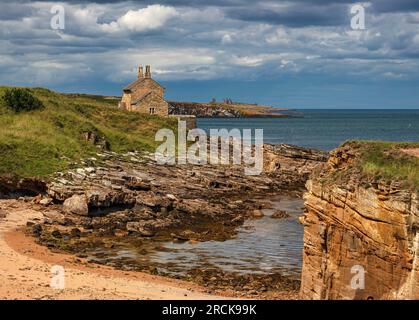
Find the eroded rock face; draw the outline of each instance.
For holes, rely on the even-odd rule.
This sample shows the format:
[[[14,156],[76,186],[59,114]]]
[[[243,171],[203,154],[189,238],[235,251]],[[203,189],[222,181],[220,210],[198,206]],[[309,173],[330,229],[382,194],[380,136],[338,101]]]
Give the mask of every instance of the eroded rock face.
[[[264,147],[264,173],[277,177],[276,183],[281,185],[282,188],[303,188],[310,174],[318,165],[327,161],[329,157],[329,153],[320,150],[304,148],[296,146],[284,144],[273,145],[265,144]]]
[[[398,182],[387,183],[379,181],[365,183],[355,172],[346,179],[346,183],[325,182],[325,178],[335,171],[351,165],[356,155],[349,149],[333,153],[327,165],[307,182],[307,192],[305,196],[305,216],[301,219],[304,226],[304,245],[302,279],[300,295],[305,299],[419,299],[419,199],[417,190],[404,189]],[[365,271],[364,288],[362,281],[363,270]]]

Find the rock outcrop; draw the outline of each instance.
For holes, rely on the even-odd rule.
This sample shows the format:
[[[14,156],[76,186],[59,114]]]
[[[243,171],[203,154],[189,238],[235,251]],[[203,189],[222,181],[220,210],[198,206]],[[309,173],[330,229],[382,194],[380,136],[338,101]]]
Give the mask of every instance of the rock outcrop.
[[[195,115],[196,117],[207,118],[215,117],[230,118],[237,118],[241,117],[241,113],[239,111],[232,108],[227,108],[222,106],[210,104],[201,103],[185,102],[179,102],[169,101],[169,114],[174,115]]]
[[[281,184],[282,188],[303,188],[310,174],[319,164],[324,163],[328,160],[329,156],[328,152],[285,144],[272,145],[266,144],[264,146],[264,172],[269,175],[277,177],[276,182],[277,184]]]
[[[5,197],[20,195],[34,195],[45,192],[47,189],[46,181],[45,183],[42,179],[34,178],[26,178],[20,179],[13,175],[9,174],[0,175],[0,198]]]
[[[304,245],[302,278],[300,296],[305,299],[419,299],[419,198],[417,189],[405,186],[399,181],[390,181],[378,178],[367,178],[354,168],[359,156],[356,150],[347,145],[332,153],[328,163],[314,173],[307,183],[307,192],[305,196],[305,214],[301,220],[304,226]],[[347,176],[343,178],[336,178],[343,173]]]
[[[289,192],[301,194],[305,179],[313,168],[326,160],[327,154],[321,151],[309,150],[287,145],[275,146],[265,145],[264,156],[268,159],[260,176],[246,176],[243,165],[205,165],[201,166],[187,165],[157,165],[151,155],[142,155],[132,152],[123,155],[110,152],[99,153],[97,158],[87,159],[77,167],[66,172],[56,172],[48,185],[48,204],[44,214],[48,224],[57,225],[66,229],[76,226],[82,230],[91,230],[100,235],[116,235],[127,234],[145,237],[162,237],[188,230],[193,230],[196,234],[193,238],[201,240],[229,238],[246,218],[255,218],[260,215],[264,199],[268,199],[269,195],[281,192]],[[275,162],[273,168],[268,162]],[[45,227],[44,234],[49,229]]]

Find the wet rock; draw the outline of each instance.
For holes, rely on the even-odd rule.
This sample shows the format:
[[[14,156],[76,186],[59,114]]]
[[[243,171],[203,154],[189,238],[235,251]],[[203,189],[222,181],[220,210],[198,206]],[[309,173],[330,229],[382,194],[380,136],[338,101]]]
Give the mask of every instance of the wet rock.
[[[126,231],[118,229],[119,230],[114,230],[113,235],[114,233],[114,236],[121,238],[126,236],[129,234]]]
[[[192,239],[196,236],[194,232],[190,230],[185,230],[178,233],[172,233],[171,235],[174,239],[182,241],[188,241]]]
[[[26,222],[26,226],[29,227],[33,227],[36,223],[33,221],[29,220]]]
[[[37,204],[39,204],[40,203],[42,199],[42,195],[40,194],[38,194],[38,195],[32,198],[32,203]]]
[[[39,204],[46,206],[48,206],[52,204],[53,203],[53,199],[51,198],[43,198],[43,199],[39,201]]]
[[[144,237],[152,237],[156,234],[155,233],[154,231],[147,228],[146,227],[144,223],[145,222],[128,222],[126,228],[129,233],[134,234],[138,234]]]
[[[157,206],[157,205],[161,203],[161,197],[158,197],[156,194],[149,192],[145,193],[141,193],[136,199],[136,203],[139,204],[147,206],[152,208]]]
[[[76,238],[80,238],[82,233],[81,234],[81,230],[77,228],[72,228],[70,232],[71,237]]]
[[[134,182],[130,182],[126,185],[130,190],[147,191],[151,190],[151,186],[149,183],[142,181],[132,181]]]
[[[133,205],[136,201],[135,197],[131,193],[122,191],[122,188],[117,188],[121,190],[112,190],[112,184],[110,189],[92,189],[86,192],[87,200],[89,207],[94,207],[98,208],[102,207],[108,207],[120,205]]]
[[[244,221],[244,217],[242,215],[238,215],[238,216],[232,219],[231,222],[234,224],[238,224],[243,222]]]
[[[89,211],[86,196],[82,195],[75,195],[70,198],[64,201],[63,208],[66,213],[74,214],[83,216],[87,216]]]
[[[282,219],[290,217],[290,215],[286,212],[282,210],[279,210],[275,212],[271,215],[271,218],[276,219]]]
[[[254,210],[253,209],[252,216],[254,218],[260,218],[264,217],[264,212],[263,214],[262,210],[258,209]]]
[[[169,200],[173,201],[177,201],[179,199],[177,197],[172,194],[167,194],[166,196]]]
[[[62,238],[62,235],[60,231],[56,229],[52,231],[51,235],[56,238]]]
[[[84,229],[89,230],[93,229],[93,227],[92,218],[87,217],[83,217],[80,221],[79,223]]]
[[[41,224],[34,224],[31,229],[33,234],[36,236],[39,236],[42,232],[43,229]]]
[[[65,225],[67,224],[65,215],[57,211],[46,211],[44,212],[43,212],[45,224],[54,224]]]

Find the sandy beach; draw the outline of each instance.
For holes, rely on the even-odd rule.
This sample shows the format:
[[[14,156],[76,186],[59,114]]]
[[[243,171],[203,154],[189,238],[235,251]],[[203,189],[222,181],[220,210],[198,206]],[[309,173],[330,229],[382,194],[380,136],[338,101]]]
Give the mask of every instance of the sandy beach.
[[[42,218],[40,212],[27,208],[25,204],[16,200],[0,200],[0,214],[6,217],[0,218],[0,299],[20,299],[70,299],[174,299],[221,299],[222,297],[204,293],[204,289],[190,283],[137,272],[131,272],[116,270],[109,267],[96,265],[88,263],[82,259],[65,254],[52,252],[48,249],[38,245],[34,242],[32,237],[26,236],[22,230],[28,220],[34,220]],[[52,275],[51,268],[56,265],[63,266],[65,270],[65,290],[51,288],[50,284]]]

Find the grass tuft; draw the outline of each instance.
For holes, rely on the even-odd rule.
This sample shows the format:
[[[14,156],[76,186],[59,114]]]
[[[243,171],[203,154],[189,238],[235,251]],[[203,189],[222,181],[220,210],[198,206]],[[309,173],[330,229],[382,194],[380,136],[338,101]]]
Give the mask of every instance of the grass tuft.
[[[410,149],[419,149],[419,142],[406,143],[375,141],[350,141],[349,144],[358,150],[360,157],[357,163],[360,168],[362,173],[375,179],[383,179],[389,181],[400,181],[415,188],[419,188],[419,157],[405,153],[403,150]]]

